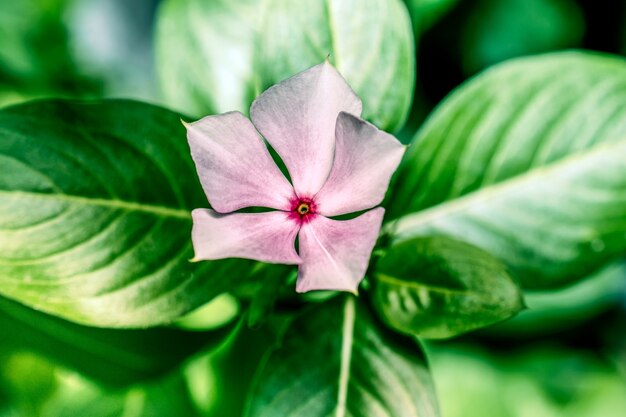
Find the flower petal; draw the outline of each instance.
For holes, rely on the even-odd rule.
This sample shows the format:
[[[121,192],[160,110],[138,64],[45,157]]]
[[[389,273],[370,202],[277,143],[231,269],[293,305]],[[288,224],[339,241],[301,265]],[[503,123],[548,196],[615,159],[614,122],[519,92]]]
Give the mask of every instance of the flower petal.
[[[336,129],[336,148],[334,164],[328,179],[320,191],[315,197],[318,212],[325,216],[333,216],[350,213],[371,208],[381,203],[388,187],[391,176],[398,166],[406,148],[395,137],[352,115],[341,112],[338,117]]]
[[[342,290],[356,293],[356,290],[366,271],[371,253],[378,236],[384,213],[384,208],[377,208],[350,220],[342,221],[334,220],[318,215],[303,224],[300,231],[299,250],[303,262],[300,266],[296,287],[296,292],[304,292],[312,290]]]
[[[211,205],[217,212],[226,213],[246,207],[257,206],[286,210],[290,210],[290,202],[295,196],[293,189],[272,159],[264,142],[248,119],[240,112],[230,112],[221,115],[205,117],[191,124],[185,124],[188,134],[188,140],[202,186]]]
[[[264,262],[290,264],[298,264],[302,261],[295,250],[295,239],[299,229],[299,223],[289,217],[289,213],[278,211],[274,211],[262,213],[238,213],[222,215],[208,209],[194,209],[192,214],[193,219],[192,240],[195,252],[194,260],[212,260],[232,257],[253,259]]]
[[[282,158],[288,169],[297,194],[301,197],[311,197],[317,193],[324,183],[331,169],[334,154],[335,124],[340,110],[360,115],[362,106],[360,100],[337,71],[326,61],[270,88],[255,100],[251,108],[251,119],[256,127]]]

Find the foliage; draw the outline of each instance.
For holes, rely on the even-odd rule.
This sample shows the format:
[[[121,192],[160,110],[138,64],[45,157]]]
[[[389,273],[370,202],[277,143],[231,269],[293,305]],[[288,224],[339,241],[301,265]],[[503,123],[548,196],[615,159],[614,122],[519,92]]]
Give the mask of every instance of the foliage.
[[[561,51],[574,45],[617,52],[623,47],[623,25],[616,25],[612,45],[594,43],[594,7],[568,0],[533,1],[389,0],[249,0],[237,1],[163,0],[155,15],[155,70],[162,95],[159,105],[104,97],[106,79],[87,78],[72,44],[72,0],[30,0],[0,4],[0,187],[0,416],[313,416],[437,416],[456,417],[470,409],[478,415],[517,416],[521,397],[540,416],[618,415],[623,409],[622,381],[625,365],[624,313],[626,233],[626,62],[622,56],[585,50]],[[387,216],[359,296],[325,292],[295,294],[295,268],[237,259],[192,263],[190,210],[208,205],[197,178],[181,121],[236,109],[245,113],[262,90],[328,57],[363,100],[365,118],[385,130],[398,133],[410,146],[383,202]],[[436,83],[448,97],[429,96],[429,83]],[[422,125],[420,117],[430,102],[440,102]],[[143,0],[132,4],[151,8],[156,2]],[[97,101],[72,101],[67,98],[96,97]],[[423,341],[454,338],[462,342]]]

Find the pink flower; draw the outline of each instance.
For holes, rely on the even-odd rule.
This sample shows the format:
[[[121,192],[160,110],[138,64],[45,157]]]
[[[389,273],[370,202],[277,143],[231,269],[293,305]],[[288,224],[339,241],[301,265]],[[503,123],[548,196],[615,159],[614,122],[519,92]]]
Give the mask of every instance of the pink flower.
[[[213,209],[197,209],[192,212],[193,222],[192,238],[196,260],[211,260],[231,257],[246,258],[272,263],[299,264],[299,271],[296,288],[298,292],[321,289],[355,292],[364,275],[381,226],[384,208],[375,208],[349,220],[335,220],[330,217],[371,209],[382,201],[391,177],[406,148],[393,137],[359,118],[362,104],[341,75],[326,61],[270,88],[255,100],[250,111],[252,123],[239,111],[210,116],[186,125],[191,152],[205,193]],[[283,160],[291,177],[291,184],[274,162],[258,130]],[[248,207],[264,207],[278,210],[259,213],[238,213],[234,211]],[[299,234],[299,254],[295,249],[295,240]]]

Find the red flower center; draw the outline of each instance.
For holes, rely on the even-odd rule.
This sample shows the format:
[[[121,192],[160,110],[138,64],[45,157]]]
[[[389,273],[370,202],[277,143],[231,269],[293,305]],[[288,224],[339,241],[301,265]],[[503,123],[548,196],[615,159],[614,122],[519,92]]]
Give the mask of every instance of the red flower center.
[[[316,206],[313,200],[309,198],[297,198],[292,201],[291,208],[293,215],[302,220],[306,220],[311,215],[315,213]]]

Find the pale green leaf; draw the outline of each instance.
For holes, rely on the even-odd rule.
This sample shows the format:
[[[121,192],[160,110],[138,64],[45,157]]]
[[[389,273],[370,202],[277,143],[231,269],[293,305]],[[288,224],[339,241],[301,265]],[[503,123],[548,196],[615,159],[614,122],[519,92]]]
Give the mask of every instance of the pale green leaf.
[[[414,54],[414,43],[409,16],[405,6],[400,0],[314,0],[310,1],[286,0],[268,0],[261,26],[257,58],[257,70],[264,89],[321,62],[329,56],[331,61],[363,101],[363,116],[384,130],[394,131],[402,127],[410,108],[415,81]]]
[[[247,277],[256,263],[234,259],[212,262],[190,263],[193,253],[190,236],[192,208],[208,206],[199,183],[178,115],[158,107],[127,101],[111,101],[94,104],[83,104],[49,100],[0,110],[0,294],[53,314],[86,324],[101,326],[142,327],[166,323],[203,304]]]
[[[418,236],[443,234],[456,237],[489,251],[505,262],[527,287],[536,288],[558,287],[584,277],[626,251],[626,76],[626,60],[620,58],[581,52],[568,52],[516,60],[496,67],[464,85],[441,104],[417,135],[399,172],[395,193],[388,206],[389,214],[394,217],[409,213],[386,228],[399,242]]]
[[[256,94],[253,64],[253,53],[256,35],[256,28],[263,0],[240,0],[236,1],[224,0],[207,1],[197,0],[168,0],[163,2],[159,9],[156,36],[156,48],[158,75],[165,102],[171,107],[177,108],[186,113],[199,117],[209,114],[238,110],[247,113],[250,104]]]

